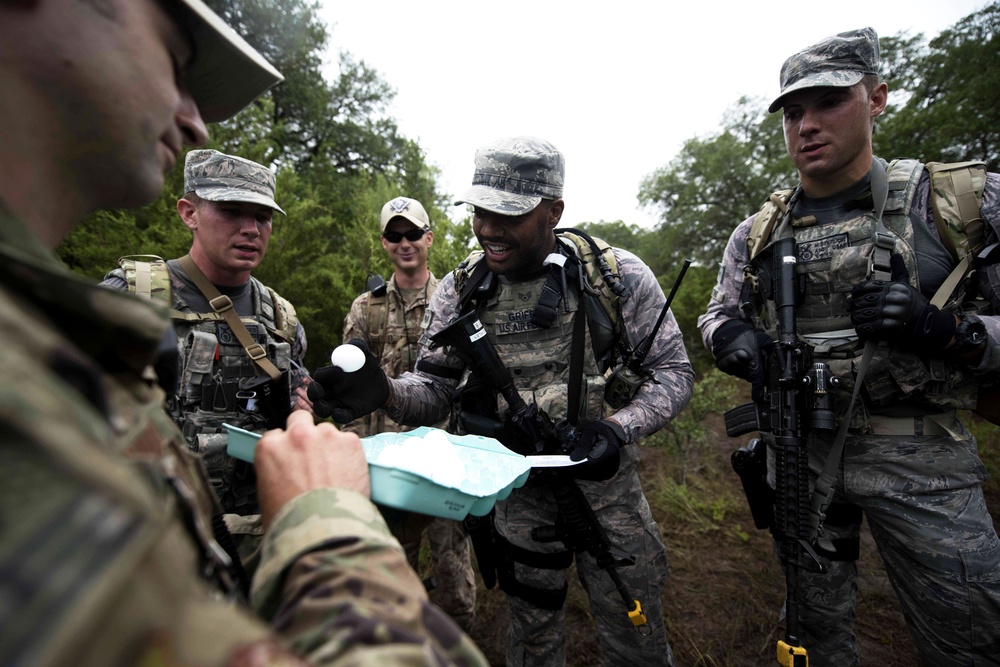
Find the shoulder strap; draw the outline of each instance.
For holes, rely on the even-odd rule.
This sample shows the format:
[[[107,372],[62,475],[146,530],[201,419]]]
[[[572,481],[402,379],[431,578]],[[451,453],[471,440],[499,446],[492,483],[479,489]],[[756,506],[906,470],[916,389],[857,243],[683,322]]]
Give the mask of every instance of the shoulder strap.
[[[980,211],[986,179],[986,164],[980,161],[948,163],[931,162],[925,165],[930,177],[930,189],[929,196],[939,237],[958,264],[936,292],[930,303],[940,308],[946,304],[962,281],[972,269],[974,257],[985,246],[984,225]]]
[[[242,321],[233,308],[233,304],[230,298],[220,293],[195,264],[188,254],[178,260],[179,264],[206,298],[215,312],[221,314],[253,362],[276,382],[281,378],[281,372],[266,358],[266,350],[252,338]]]
[[[777,223],[788,212],[788,204],[793,194],[794,190],[789,189],[773,192],[753,220],[747,242],[748,258],[753,259],[766,245]]]
[[[377,291],[369,290],[367,309],[367,320],[368,344],[374,347],[372,351],[376,358],[381,359],[383,353],[385,329],[388,323],[388,289],[384,288]]]
[[[483,252],[475,251],[454,270],[456,289],[459,295],[459,313],[464,313],[468,304],[473,300],[473,296],[480,287],[487,285],[487,278],[492,277],[488,284],[492,285],[495,278],[489,268],[486,261],[483,261]]]
[[[617,333],[620,329],[620,298],[626,290],[619,273],[618,265],[611,246],[600,238],[592,237],[582,231],[574,229],[563,229],[556,232],[558,238],[569,240],[570,246],[583,266],[584,282],[589,284],[589,293],[595,295]]]
[[[275,334],[287,342],[294,341],[299,322],[294,306],[269,286],[263,286],[273,302],[274,316]]]

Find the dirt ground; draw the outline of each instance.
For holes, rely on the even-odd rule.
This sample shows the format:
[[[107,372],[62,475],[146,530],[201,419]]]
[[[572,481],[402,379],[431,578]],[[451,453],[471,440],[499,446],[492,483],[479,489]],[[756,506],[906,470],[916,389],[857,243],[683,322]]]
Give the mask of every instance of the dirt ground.
[[[672,571],[662,595],[669,635],[678,667],[745,667],[775,664],[775,646],[784,629],[777,619],[784,594],[784,580],[772,551],[769,533],[755,529],[729,458],[736,442],[726,437],[713,415],[711,442],[702,444],[694,461],[687,461],[683,488],[664,483],[667,472],[676,466],[665,447],[644,448],[642,470],[643,483],[668,550]],[[857,631],[863,664],[885,667],[911,667],[918,664],[907,629],[894,594],[866,527],[862,537]],[[497,589],[486,591],[479,578],[477,620],[472,636],[494,666],[503,666],[507,625],[507,608],[504,594]],[[568,605],[569,632],[567,664],[571,667],[588,667],[601,664],[587,602],[578,581],[572,575]],[[1000,508],[1000,493],[987,498],[991,508]]]

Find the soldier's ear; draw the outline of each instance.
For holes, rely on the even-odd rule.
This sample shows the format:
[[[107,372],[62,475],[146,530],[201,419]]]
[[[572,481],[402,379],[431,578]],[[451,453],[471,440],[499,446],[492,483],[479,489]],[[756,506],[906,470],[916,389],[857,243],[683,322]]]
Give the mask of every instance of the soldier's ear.
[[[564,202],[561,198],[553,201],[549,206],[547,224],[551,229],[555,229],[561,219],[564,208]]]
[[[176,207],[180,218],[189,229],[194,230],[197,228],[197,216],[195,215],[197,211],[197,206],[192,202],[186,199],[182,198],[177,201]]]

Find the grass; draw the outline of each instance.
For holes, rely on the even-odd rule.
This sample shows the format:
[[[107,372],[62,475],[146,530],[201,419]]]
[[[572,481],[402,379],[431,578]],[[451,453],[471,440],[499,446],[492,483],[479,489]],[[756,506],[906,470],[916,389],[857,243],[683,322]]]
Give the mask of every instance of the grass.
[[[784,579],[772,550],[770,534],[755,529],[740,484],[728,461],[732,451],[744,442],[726,437],[720,415],[723,410],[747,399],[736,394],[740,386],[713,370],[698,381],[691,404],[669,427],[644,441],[640,477],[667,548],[672,571],[662,594],[668,632],[678,667],[746,667],[775,664],[775,644],[784,631],[777,618],[784,597]],[[867,527],[863,528],[857,632],[864,663],[884,667],[910,667],[918,663],[908,631]],[[479,578],[476,625],[472,635],[493,665],[504,665],[507,617],[505,595],[497,589],[486,591]],[[567,664],[571,667],[592,667],[600,664],[586,597],[572,572],[567,608],[568,627]],[[989,471],[1000,471],[1000,428],[966,413],[963,417],[979,441],[981,455]],[[991,477],[983,487],[995,521],[1000,514],[1000,480]]]

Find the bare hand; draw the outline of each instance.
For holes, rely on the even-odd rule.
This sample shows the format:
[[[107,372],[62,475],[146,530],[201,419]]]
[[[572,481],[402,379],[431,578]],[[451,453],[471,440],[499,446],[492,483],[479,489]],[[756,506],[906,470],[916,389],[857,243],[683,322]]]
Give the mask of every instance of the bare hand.
[[[302,493],[323,488],[346,488],[370,497],[370,481],[367,463],[358,435],[341,432],[332,423],[313,424],[313,415],[303,410],[295,410],[288,416],[285,430],[277,429],[266,432],[257,444],[254,463],[257,475],[259,500],[265,528],[285,504]]]
[[[312,402],[308,397],[307,389],[308,383],[295,389],[296,403],[292,410],[303,410],[315,415]]]

